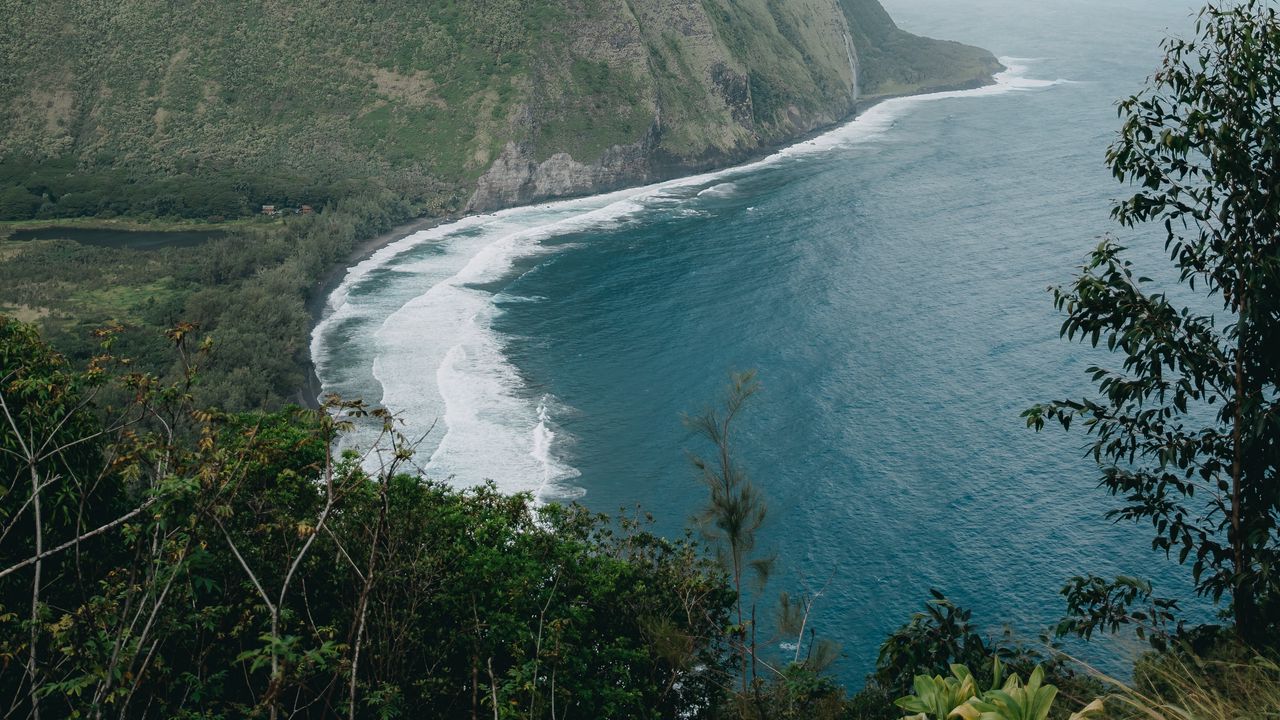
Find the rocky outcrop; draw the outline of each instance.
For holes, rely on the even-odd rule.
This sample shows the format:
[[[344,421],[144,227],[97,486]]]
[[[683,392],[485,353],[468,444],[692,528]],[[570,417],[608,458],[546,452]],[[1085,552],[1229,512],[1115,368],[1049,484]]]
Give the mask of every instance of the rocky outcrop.
[[[646,182],[650,179],[650,144],[647,137],[643,142],[625,146],[614,146],[606,150],[599,159],[589,165],[579,162],[566,152],[556,153],[544,161],[536,162],[514,142],[509,142],[490,168],[480,179],[466,207],[465,212],[483,212],[535,202],[540,200],[603,192]]]

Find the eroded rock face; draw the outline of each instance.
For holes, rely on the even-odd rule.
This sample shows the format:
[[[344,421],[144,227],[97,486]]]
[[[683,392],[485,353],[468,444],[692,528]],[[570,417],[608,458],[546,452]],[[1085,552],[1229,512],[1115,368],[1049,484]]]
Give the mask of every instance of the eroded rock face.
[[[849,58],[846,14],[834,0],[791,0],[784,4],[756,0],[598,0],[591,14],[568,21],[567,34],[573,38],[567,56],[533,66],[524,106],[510,115],[509,140],[479,179],[465,209],[475,213],[548,199],[602,192],[741,160],[755,151],[787,141],[852,113],[856,95],[856,80]],[[574,86],[583,82],[583,67],[608,74],[607,87],[629,86],[630,96],[621,104],[613,91],[603,93],[604,107]],[[567,125],[583,131],[579,136],[556,131]]]
[[[533,178],[538,166],[530,160],[523,157],[515,143],[508,143],[503,152],[494,162],[488,171],[478,180],[477,187],[466,208],[466,212],[484,212],[529,201],[533,196]]]
[[[466,212],[485,212],[555,198],[569,197],[608,191],[647,182],[651,175],[649,142],[647,138],[639,143],[627,146],[615,146],[605,151],[600,159],[590,164],[579,163],[567,153],[557,153],[540,163],[531,159],[527,152],[513,142],[508,144],[486,174],[481,177],[466,208]]]

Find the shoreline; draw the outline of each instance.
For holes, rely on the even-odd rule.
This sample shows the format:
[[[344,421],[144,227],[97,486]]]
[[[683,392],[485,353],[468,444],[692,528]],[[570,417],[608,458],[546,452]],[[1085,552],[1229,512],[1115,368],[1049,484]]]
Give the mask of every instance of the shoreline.
[[[400,225],[357,244],[342,261],[333,265],[320,280],[313,284],[305,305],[310,318],[311,336],[324,316],[330,295],[339,286],[349,270],[381,249],[413,234],[461,219],[465,215],[443,215],[432,217],[422,217]],[[323,388],[308,348],[306,383],[298,392],[298,405],[311,409],[320,409],[319,398]]]
[[[673,180],[750,164],[787,148],[804,143],[855,121],[868,110],[884,101],[899,98],[978,89],[996,84],[995,75],[1008,69],[1001,64],[1001,68],[988,77],[956,85],[925,87],[911,92],[873,96],[855,101],[854,110],[845,117],[783,142],[759,147],[722,165],[703,167],[688,167],[687,171],[657,178],[651,182],[628,186],[620,189],[636,189]],[[383,248],[419,232],[457,221],[467,217],[490,214],[494,211],[417,218],[357,244],[343,261],[330,268],[324,276],[314,284],[306,302],[311,326],[310,338],[324,317],[330,295],[341,283],[350,269]],[[297,404],[310,409],[320,409],[319,397],[324,390],[308,348],[306,385],[298,390]],[[586,193],[577,195],[543,199],[530,205],[589,197],[602,193]]]

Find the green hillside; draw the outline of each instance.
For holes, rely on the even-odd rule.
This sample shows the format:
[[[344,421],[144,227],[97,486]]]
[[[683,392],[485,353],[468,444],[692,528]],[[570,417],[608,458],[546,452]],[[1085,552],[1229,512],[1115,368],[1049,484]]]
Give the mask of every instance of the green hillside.
[[[0,218],[93,216],[228,217],[252,212],[260,203],[322,205],[377,184],[427,212],[494,207],[541,197],[588,192],[731,161],[848,116],[861,97],[982,82],[997,65],[988,52],[913,36],[897,29],[875,0],[712,0],[676,3],[663,0],[470,0],[286,3],[67,0],[59,3],[7,2],[0,37]]]
[[[732,163],[842,119],[878,95],[984,83],[998,64],[985,50],[913,36],[898,29],[875,0],[494,0],[268,2],[153,0],[31,2],[12,0],[0,20],[0,312],[38,323],[56,348],[81,361],[98,352],[97,327],[116,326],[119,349],[153,372],[175,372],[162,332],[176,323],[193,323],[216,342],[196,392],[203,402],[231,409],[274,407],[310,398],[308,336],[327,273],[359,254],[359,244],[417,216],[487,210],[557,196],[585,194]],[[224,236],[203,245],[152,250],[84,245],[67,239],[20,240],[11,233],[33,225],[191,230],[213,221]],[[262,204],[316,210],[312,214],[265,217],[257,212]]]

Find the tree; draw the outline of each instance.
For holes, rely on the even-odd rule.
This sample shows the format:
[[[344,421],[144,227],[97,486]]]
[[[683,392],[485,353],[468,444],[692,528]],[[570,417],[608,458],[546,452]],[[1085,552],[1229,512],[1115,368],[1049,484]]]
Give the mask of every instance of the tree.
[[[763,586],[773,563],[772,557],[753,557],[757,534],[766,519],[767,507],[763,497],[734,455],[732,439],[736,421],[748,401],[760,388],[753,371],[732,374],[722,409],[710,407],[695,415],[684,418],[686,425],[712,445],[714,453],[709,459],[692,453],[690,459],[709,492],[708,503],[696,518],[706,537],[717,544],[721,560],[729,573],[734,590],[740,654],[743,666],[742,688],[744,693],[755,674],[754,605],[748,618],[744,610],[744,585],[751,571],[758,586]]]
[[[1280,419],[1277,411],[1280,374],[1280,70],[1280,22],[1270,2],[1249,0],[1236,4],[1209,4],[1199,14],[1193,40],[1167,39],[1163,64],[1143,91],[1119,103],[1122,131],[1106,157],[1116,179],[1137,186],[1133,194],[1115,204],[1111,215],[1126,229],[1153,222],[1163,225],[1166,249],[1180,285],[1202,296],[1194,307],[1178,307],[1148,278],[1139,276],[1115,239],[1104,239],[1070,287],[1053,289],[1056,306],[1067,313],[1061,335],[1105,346],[1123,359],[1121,369],[1090,367],[1099,397],[1038,404],[1023,414],[1036,430],[1054,418],[1066,428],[1078,418],[1093,438],[1089,449],[1102,471],[1100,485],[1124,502],[1110,517],[1152,523],[1154,547],[1191,564],[1197,591],[1218,600],[1229,594],[1237,634],[1258,644],[1280,616],[1277,516],[1280,512]],[[1203,312],[1219,302],[1221,313]]]
[[[67,545],[80,553],[81,542],[89,539],[88,527],[102,521],[91,512],[102,506],[101,480],[93,473],[94,457],[103,431],[86,408],[98,385],[95,375],[70,372],[63,358],[42,344],[33,328],[10,322],[0,315],[0,566],[0,606],[6,610],[0,622],[0,654],[9,659],[22,657],[22,672],[13,696],[27,698],[33,717],[40,718],[39,688],[43,682],[39,641],[50,593],[45,588],[58,588],[65,579],[66,567],[49,547]],[[20,592],[8,592],[13,582],[4,577],[21,571],[22,581]],[[23,617],[14,612],[27,597],[30,603]],[[32,559],[20,566],[9,566],[17,556]],[[84,502],[72,488],[83,491]],[[70,543],[61,543],[68,536],[75,539]]]
[[[0,188],[0,220],[19,220],[31,218],[42,203],[42,199],[28,191],[25,187],[16,184]]]

